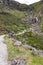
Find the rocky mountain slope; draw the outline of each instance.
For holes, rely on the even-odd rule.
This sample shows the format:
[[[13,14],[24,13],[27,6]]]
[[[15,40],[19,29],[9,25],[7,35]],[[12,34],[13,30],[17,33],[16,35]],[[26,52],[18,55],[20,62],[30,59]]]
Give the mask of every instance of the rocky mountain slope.
[[[21,4],[15,1],[4,0],[0,0],[0,35],[3,34],[8,34],[4,37],[5,41],[4,43],[7,45],[8,51],[8,55],[9,59],[8,57],[10,63],[12,64],[10,65],[16,65],[14,64],[19,65],[26,65],[24,64],[29,65],[43,65],[43,1],[42,3],[41,1],[34,4],[30,5]],[[36,54],[33,54],[34,52]],[[42,56],[40,56],[41,54]],[[33,53],[32,52],[33,50]]]
[[[26,34],[26,38],[23,37],[24,36],[24,33],[23,36],[20,35],[20,38],[18,36],[16,38],[23,42],[23,40],[25,40],[26,39],[27,43],[29,43],[30,45],[34,46],[34,43],[35,43],[35,46],[36,48],[40,48],[43,49],[43,47],[42,47],[43,44],[42,43],[43,41],[42,41],[43,39],[42,38],[43,38],[43,2],[40,1],[40,2],[37,2],[37,3],[30,5],[29,6],[28,5],[25,5],[23,4],[23,5],[21,4],[19,6],[22,5],[24,7],[26,6],[26,7],[28,6],[29,7],[28,10],[23,11],[22,10],[20,11],[19,8],[17,9],[14,7],[13,6],[10,6],[10,4],[7,3],[7,5],[6,5],[6,1],[5,4],[3,5],[3,3],[0,3],[0,34],[8,34],[8,33],[11,34],[12,36],[15,36],[13,34],[18,33],[18,32],[22,32],[23,31],[24,32],[26,30],[26,31],[31,30],[29,32],[31,32],[31,33],[29,33],[27,32],[25,33]],[[18,2],[15,2],[15,1],[13,3],[15,2],[16,6]],[[36,41],[34,41],[34,37]],[[38,44],[39,46],[37,47]],[[29,37],[27,35],[29,35]],[[36,35],[38,35],[38,37]],[[39,42],[39,40],[41,41]],[[12,3],[11,1],[10,2]],[[32,39],[33,39],[33,42]],[[39,36],[39,35],[41,35]],[[29,38],[29,37],[31,37]],[[31,39],[31,38],[33,38]],[[24,42],[26,42],[24,41]],[[31,41],[29,42],[29,41]],[[3,1],[3,0],[2,0]],[[21,8],[22,9],[22,8]],[[41,37],[40,36],[41,36]],[[35,37],[36,37],[36,38]],[[27,39],[26,38],[27,38]],[[41,40],[42,39],[42,40]],[[37,43],[37,44],[36,44]],[[39,44],[40,44],[40,45]]]
[[[15,2],[15,1],[13,3],[16,3],[14,4],[15,7],[12,6],[13,4],[10,6],[10,4],[7,5],[5,1],[5,4],[4,5],[0,3],[0,31],[5,31],[5,32],[7,31],[10,32],[11,30],[17,32],[16,30],[20,31],[19,30],[22,30],[26,28],[29,28],[30,24],[32,24],[35,23],[36,21],[39,21],[37,22],[39,25],[41,29],[43,31],[43,22],[42,21],[43,21],[43,3],[42,2],[38,2],[38,3],[29,6],[24,4],[20,4],[18,2]],[[20,11],[19,7],[21,7],[21,9],[22,9],[22,7],[25,9],[25,11],[24,10],[22,11],[22,10]],[[18,6],[17,4],[19,4],[19,7]],[[3,0],[1,0],[1,3]],[[12,1],[10,1],[12,3]],[[17,9],[16,7],[18,7]],[[27,8],[29,8],[27,9]],[[5,26],[7,26],[5,27]],[[17,5],[17,6],[16,5]],[[25,25],[24,25],[25,24]]]

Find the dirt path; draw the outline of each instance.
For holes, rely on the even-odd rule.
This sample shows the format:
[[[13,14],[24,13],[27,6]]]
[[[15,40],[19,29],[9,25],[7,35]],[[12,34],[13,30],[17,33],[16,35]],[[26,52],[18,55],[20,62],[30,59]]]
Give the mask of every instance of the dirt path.
[[[27,32],[30,32],[31,31],[30,27],[29,29],[26,29],[21,32],[19,32],[16,34],[14,35],[21,35]]]
[[[29,29],[26,29],[21,32],[20,32],[17,34],[15,35],[21,35],[27,32],[31,32],[30,31],[39,35],[43,35],[43,33],[40,28],[38,24],[39,23],[35,23],[34,25],[33,23]]]
[[[0,38],[0,65],[8,65],[8,53],[6,44],[4,44],[4,36],[6,35],[1,35]]]

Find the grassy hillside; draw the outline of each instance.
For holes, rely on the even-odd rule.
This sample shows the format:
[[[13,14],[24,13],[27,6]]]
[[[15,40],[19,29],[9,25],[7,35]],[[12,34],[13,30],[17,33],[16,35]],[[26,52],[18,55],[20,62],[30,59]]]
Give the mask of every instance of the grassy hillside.
[[[2,9],[3,5],[0,5],[1,6],[0,9],[0,32],[6,31],[7,32],[13,31],[16,32],[20,30],[22,30],[26,28],[27,28],[27,25],[25,21],[25,24],[23,20],[22,22],[22,19],[26,19],[27,13],[26,12],[22,12],[18,10],[12,8],[11,10],[10,8],[6,6],[3,8]],[[28,25],[28,27],[29,27],[29,26]]]
[[[41,10],[43,6],[43,2],[38,2],[34,4],[33,5],[36,11],[39,11],[41,7]]]
[[[2,5],[0,4],[0,33],[2,31],[2,32],[5,31],[5,32],[15,31],[16,32],[24,29],[29,27],[29,24],[26,24],[27,21],[26,20],[29,19],[27,17],[28,16],[28,13],[26,11],[20,11],[15,9],[15,8],[10,8],[9,6]],[[43,12],[43,3],[40,2],[33,5],[30,5],[29,7],[32,7],[33,6],[35,8],[33,10],[34,15],[37,15],[38,10],[40,12],[40,11]],[[43,32],[43,25],[41,24],[41,26],[40,26]],[[27,5],[23,5],[23,7]],[[29,8],[29,10],[31,9]],[[41,17],[39,17],[40,19]],[[3,13],[3,12],[5,12]],[[28,11],[29,12],[29,11]],[[35,12],[36,11],[36,12]],[[42,20],[41,20],[42,21]],[[42,22],[41,23],[42,23]]]
[[[29,9],[27,13],[27,11],[21,11],[14,9],[16,8],[11,8],[8,6],[7,6],[0,4],[0,34],[9,33],[12,31],[14,31],[16,33],[22,31],[22,30],[31,28],[31,24],[30,26],[28,22],[27,24],[28,15],[29,16],[28,12],[30,13],[30,10],[29,12],[30,8]],[[42,45],[43,41],[43,36],[39,37],[41,36],[38,36],[34,35],[36,36],[31,36],[32,34],[35,35],[32,33],[26,33],[21,36],[18,36],[15,38],[23,42],[23,39],[25,39],[25,43],[27,40],[27,44],[29,44],[33,46],[34,46],[35,43],[35,47],[39,49],[43,49],[43,43]],[[33,11],[32,9],[33,15],[34,16],[38,16],[38,17],[40,21],[40,23],[38,23],[41,30],[43,31],[43,12],[42,14],[43,10],[43,3],[41,2],[37,2],[39,3],[36,3],[32,5],[31,5],[28,7],[34,7]],[[42,15],[40,16],[39,17],[39,12],[42,12],[40,14]],[[25,6],[27,5],[22,5]],[[40,41],[39,42],[39,40],[40,40]]]
[[[33,51],[30,51],[30,50],[26,49],[23,46],[20,46],[21,47],[17,46],[17,47],[14,47],[15,39],[22,42],[22,45],[24,44],[27,44],[32,46],[38,49],[40,49],[43,50],[43,3],[39,2],[32,5],[30,5],[28,11],[21,11],[11,7],[11,8],[9,6],[7,6],[0,4],[0,34],[5,34],[5,33],[8,33],[9,34],[11,31],[14,31],[16,33],[20,32],[28,29],[29,30],[32,27],[32,24],[29,24],[28,19],[30,12],[32,10],[32,13],[33,13],[33,18],[34,16],[37,16],[40,22],[39,23],[37,23],[40,29],[41,29],[41,35],[38,30],[38,34],[33,31],[34,32],[30,31],[30,32],[26,32],[24,34],[21,34],[21,35],[14,35],[14,42],[12,40],[9,41],[9,37],[5,37],[5,40],[7,40],[7,42],[6,43],[8,47],[8,53],[9,53],[9,60],[12,60],[13,58],[20,57],[22,56],[23,59],[26,59],[27,63],[26,65],[43,65],[43,57],[41,57],[37,55],[33,55],[31,52]],[[20,5],[22,8],[23,6],[26,7],[26,5]],[[39,16],[39,13],[41,14],[41,16]],[[34,8],[34,9],[33,8]],[[35,24],[34,24],[35,25]],[[33,28],[32,29],[33,29]],[[12,38],[11,38],[12,39]]]
[[[8,47],[9,59],[10,60],[12,60],[14,58],[21,58],[26,60],[26,65],[43,65],[43,56],[40,56],[32,54],[32,51],[23,47],[24,46],[14,46],[15,41],[10,41],[12,40],[9,41],[9,39],[10,39],[7,35],[5,38],[6,41],[7,39],[8,43],[7,41],[6,43]],[[31,37],[31,39],[32,39],[32,38]],[[34,38],[34,40],[35,40],[35,39]]]

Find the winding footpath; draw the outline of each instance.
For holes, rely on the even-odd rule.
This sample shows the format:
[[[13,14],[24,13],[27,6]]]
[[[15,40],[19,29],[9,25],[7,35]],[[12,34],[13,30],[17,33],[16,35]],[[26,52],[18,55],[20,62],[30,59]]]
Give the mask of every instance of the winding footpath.
[[[0,65],[8,65],[8,53],[6,44],[4,44],[4,36],[6,35],[1,35],[0,38]]]
[[[31,28],[27,29],[26,29],[21,32],[19,32],[16,34],[13,35],[21,35],[27,32],[30,32],[31,30]]]
[[[42,33],[41,30],[40,30],[38,25],[36,24],[34,24],[31,28],[23,30],[22,32],[19,32],[16,34],[13,35],[21,35],[27,32],[33,31],[31,32],[35,33],[39,35],[43,35],[43,31]]]

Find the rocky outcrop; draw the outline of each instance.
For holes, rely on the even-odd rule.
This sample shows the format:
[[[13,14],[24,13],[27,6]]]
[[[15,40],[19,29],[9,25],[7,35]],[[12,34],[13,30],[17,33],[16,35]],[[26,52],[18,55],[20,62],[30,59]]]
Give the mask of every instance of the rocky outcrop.
[[[18,59],[14,59],[11,61],[11,65],[26,65],[26,63],[25,59],[17,58]]]
[[[37,49],[33,47],[28,45],[24,45],[23,47],[27,49],[32,50],[32,54],[36,55],[43,56],[43,50],[37,50]]]
[[[14,46],[21,46],[22,44],[22,42],[18,41],[17,40],[14,44]]]
[[[33,47],[28,45],[24,45],[23,47],[25,47],[27,49],[32,50]]]
[[[36,55],[43,56],[43,50],[38,50],[34,48],[32,51],[32,53]]]

